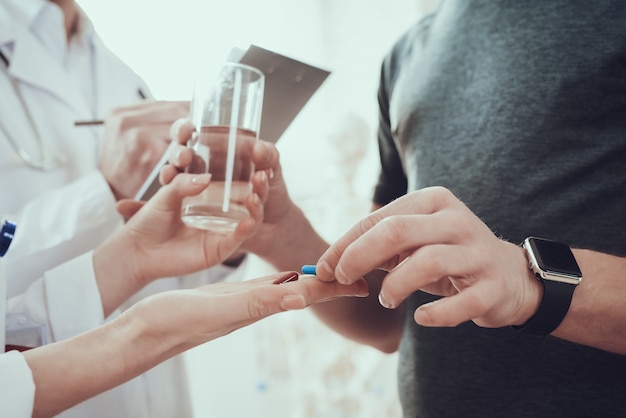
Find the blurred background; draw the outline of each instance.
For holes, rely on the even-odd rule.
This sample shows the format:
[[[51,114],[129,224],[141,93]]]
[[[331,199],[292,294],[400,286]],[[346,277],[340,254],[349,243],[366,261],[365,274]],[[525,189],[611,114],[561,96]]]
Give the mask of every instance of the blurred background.
[[[333,72],[277,143],[290,194],[325,239],[332,241],[368,212],[372,190],[378,171],[376,132],[378,115],[376,95],[381,61],[397,38],[437,4],[437,0],[241,0],[217,1],[183,0],[158,2],[146,0],[77,0],[91,18],[103,41],[147,82],[156,98],[162,100],[190,100],[194,70],[199,65],[219,65],[233,47],[244,49],[253,44]],[[218,417],[333,418],[400,417],[396,381],[397,356],[383,354],[373,349],[350,342],[327,329],[308,311],[281,314],[185,353],[190,373],[190,384],[196,417]],[[274,270],[254,257],[249,257],[230,281],[258,277]]]

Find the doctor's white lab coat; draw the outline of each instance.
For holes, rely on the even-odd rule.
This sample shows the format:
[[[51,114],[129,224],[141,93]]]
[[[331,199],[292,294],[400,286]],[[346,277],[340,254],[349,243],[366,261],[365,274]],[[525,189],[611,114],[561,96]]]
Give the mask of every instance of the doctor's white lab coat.
[[[35,387],[30,369],[22,355],[16,351],[10,351],[12,352],[0,354],[0,410],[3,416],[15,418],[26,418],[31,417],[33,407]],[[4,347],[5,341],[5,319],[6,286],[1,261],[0,264],[0,346]]]
[[[0,49],[10,60],[8,71],[0,61],[0,122],[7,132],[0,131],[0,213],[19,225],[10,251],[3,260],[10,311],[26,312],[36,321],[47,325],[49,341],[62,340],[98,326],[104,321],[100,298],[92,269],[91,251],[123,223],[115,208],[115,201],[106,181],[96,168],[102,127],[74,127],[74,121],[103,117],[114,107],[132,104],[141,100],[140,91],[147,95],[148,89],[137,75],[108,50],[96,34],[92,37],[95,75],[95,103],[89,103],[77,86],[59,63],[53,59],[24,21],[15,14],[16,9],[32,7],[52,7],[50,2],[39,0],[0,0]],[[179,355],[129,382],[83,403],[63,413],[61,417],[131,417],[136,418],[191,417],[191,411],[184,361]],[[11,85],[9,76],[18,82],[19,88],[49,154],[61,157],[64,161],[59,168],[46,172],[28,167],[17,155],[7,138],[7,134],[33,154],[40,155],[32,128]],[[219,265],[200,276],[166,279],[151,284],[130,300],[126,306],[150,293],[222,279],[231,271]],[[56,268],[69,259],[75,260]]]

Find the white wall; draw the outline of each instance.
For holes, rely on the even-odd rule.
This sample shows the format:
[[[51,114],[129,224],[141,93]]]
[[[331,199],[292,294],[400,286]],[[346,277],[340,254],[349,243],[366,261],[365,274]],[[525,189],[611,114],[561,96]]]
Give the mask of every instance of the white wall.
[[[201,63],[220,64],[232,46],[245,48],[252,43],[330,70],[332,74],[278,143],[290,193],[325,238],[332,241],[368,211],[370,194],[378,169],[375,133],[377,120],[376,93],[380,62],[395,40],[433,4],[436,0],[231,0],[219,2],[208,0],[178,0],[174,2],[141,0],[79,0],[107,45],[146,79],[157,99],[189,99],[194,65]],[[198,417],[397,417],[400,413],[396,392],[395,370],[397,358],[347,341],[325,328],[308,311],[280,315],[188,352],[194,406]],[[249,259],[241,272],[244,278],[262,275],[272,269],[258,260]]]

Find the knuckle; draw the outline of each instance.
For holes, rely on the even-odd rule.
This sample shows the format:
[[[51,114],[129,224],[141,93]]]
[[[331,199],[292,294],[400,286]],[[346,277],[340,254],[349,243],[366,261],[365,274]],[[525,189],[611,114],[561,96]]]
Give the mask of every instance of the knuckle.
[[[247,308],[248,314],[250,318],[264,318],[270,314],[270,310],[268,304],[261,299],[254,296],[248,303]]]
[[[126,146],[132,148],[139,148],[141,140],[141,130],[138,126],[135,126],[124,129],[124,138]]]
[[[131,116],[126,112],[121,112],[117,114],[117,122],[119,130],[123,132],[130,131],[134,130],[134,129],[136,125],[134,118]]]
[[[441,258],[436,248],[431,246],[423,247],[418,251],[420,269],[429,274],[438,277],[444,273],[445,267],[445,262]]]
[[[445,187],[441,186],[433,186],[425,189],[426,194],[432,203],[433,208],[436,210],[449,206],[455,199],[455,197],[451,191]]]
[[[377,213],[373,213],[358,221],[358,229],[359,235],[362,235],[369,230],[386,219]]]
[[[403,239],[408,230],[403,217],[392,216],[383,219],[378,223],[381,233],[381,239],[390,245],[394,245]]]
[[[140,160],[139,162],[141,166],[147,166],[151,167],[153,166],[156,159],[156,153],[154,152],[150,149],[146,149],[141,152],[140,156]]]
[[[341,258],[342,254],[342,250],[338,247],[331,246],[330,255],[331,260],[338,260]]]
[[[474,308],[476,313],[477,312],[483,314],[488,311],[491,307],[491,298],[486,295],[477,295],[474,302],[475,304]]]
[[[446,220],[446,224],[450,231],[454,231],[455,235],[463,238],[473,236],[472,228],[472,224],[467,222],[468,221],[464,217],[455,215],[456,216],[448,216]]]

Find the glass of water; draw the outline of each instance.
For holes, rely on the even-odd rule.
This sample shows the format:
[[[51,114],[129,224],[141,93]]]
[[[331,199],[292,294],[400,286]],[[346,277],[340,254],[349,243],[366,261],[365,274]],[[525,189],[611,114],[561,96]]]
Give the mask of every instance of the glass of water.
[[[187,225],[220,233],[229,233],[235,229],[239,221],[249,216],[243,200],[252,192],[251,177],[254,171],[252,152],[260,127],[264,88],[264,75],[260,70],[246,65],[235,63],[225,63],[220,69],[216,80],[209,83],[201,79],[196,81],[191,107],[191,118],[196,130],[186,146],[194,151],[193,161],[186,171],[190,173],[208,173],[212,175],[209,187],[197,196],[186,197],[182,204],[182,220]]]

